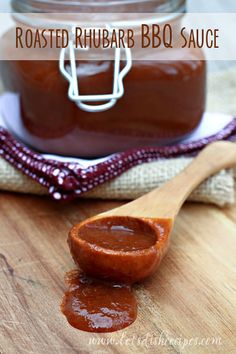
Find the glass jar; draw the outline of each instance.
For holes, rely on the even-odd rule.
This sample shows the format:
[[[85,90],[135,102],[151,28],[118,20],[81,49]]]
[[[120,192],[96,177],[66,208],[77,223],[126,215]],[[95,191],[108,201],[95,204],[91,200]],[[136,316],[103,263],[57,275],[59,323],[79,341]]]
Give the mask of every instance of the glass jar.
[[[19,94],[21,109],[21,125],[7,122],[12,132],[29,145],[40,151],[68,156],[87,157],[96,157],[132,148],[161,145],[174,143],[193,132],[201,120],[205,106],[206,84],[206,68],[202,52],[194,52],[194,60],[157,61],[153,60],[134,60],[131,67],[124,80],[124,95],[106,110],[92,112],[71,101],[68,95],[68,82],[60,72],[58,61],[47,60],[43,61],[6,61],[1,65],[3,80],[6,90]],[[12,0],[13,10],[19,12],[20,22],[24,21],[24,12],[88,12],[114,12],[167,13],[184,12],[185,0],[150,0],[90,1],[28,0],[20,1]],[[97,94],[101,95],[109,92],[113,83],[114,62],[110,59],[101,61],[84,61],[79,63],[80,83],[84,95]]]

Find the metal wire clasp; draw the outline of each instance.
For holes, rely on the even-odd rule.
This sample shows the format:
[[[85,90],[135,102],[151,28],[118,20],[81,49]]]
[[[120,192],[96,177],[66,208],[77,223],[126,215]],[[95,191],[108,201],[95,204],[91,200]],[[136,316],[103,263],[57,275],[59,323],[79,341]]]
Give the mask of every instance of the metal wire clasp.
[[[61,50],[60,57],[59,67],[62,74],[69,82],[68,96],[70,100],[76,103],[79,108],[85,111],[90,112],[100,112],[108,110],[114,106],[117,102],[124,94],[124,87],[123,80],[132,67],[132,57],[130,48],[126,46],[123,48],[115,48],[114,67],[113,88],[113,92],[110,94],[88,95],[81,95],[79,88],[79,80],[78,73],[76,69],[76,61],[75,50],[85,50],[81,49],[75,48],[74,44],[74,40],[70,40],[68,47]],[[121,71],[121,52],[124,51],[125,55],[125,66]],[[102,103],[97,105],[91,105],[86,102],[100,102],[108,101],[106,103]],[[70,70],[66,69],[65,65],[65,61],[69,61]]]

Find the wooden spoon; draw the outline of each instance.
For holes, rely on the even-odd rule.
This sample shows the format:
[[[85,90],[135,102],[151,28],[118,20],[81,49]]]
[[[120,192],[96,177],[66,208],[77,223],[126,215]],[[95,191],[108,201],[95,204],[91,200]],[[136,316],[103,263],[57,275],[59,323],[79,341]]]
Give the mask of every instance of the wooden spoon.
[[[207,178],[222,169],[233,167],[236,163],[236,144],[221,141],[210,144],[177,176],[160,187],[134,201],[117,208],[90,218],[73,227],[70,232],[68,241],[72,255],[75,261],[88,275],[117,281],[133,283],[141,280],[147,277],[157,268],[167,251],[169,244],[170,234],[179,211],[184,202],[194,189]]]

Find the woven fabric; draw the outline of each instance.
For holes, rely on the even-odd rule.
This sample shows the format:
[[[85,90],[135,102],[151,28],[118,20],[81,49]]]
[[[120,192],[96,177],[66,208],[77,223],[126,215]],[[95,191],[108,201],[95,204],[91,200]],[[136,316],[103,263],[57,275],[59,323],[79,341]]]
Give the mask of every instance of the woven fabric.
[[[143,164],[132,168],[115,179],[102,185],[83,195],[83,197],[91,198],[112,199],[134,199],[160,185],[173,177],[191,162],[192,158],[179,158],[163,160]],[[208,202],[223,206],[226,204],[234,203],[236,170],[224,171],[209,179],[196,189],[189,199],[193,201]],[[234,101],[234,96],[236,85],[236,70],[230,70],[226,72],[215,74],[209,78],[208,110],[218,112],[223,112],[232,114],[236,114],[236,104]],[[48,193],[47,189],[41,186],[37,183],[14,168],[7,162],[0,157],[0,189],[7,191],[11,191],[25,193],[39,194],[40,195]],[[223,82],[224,89],[222,92],[222,83]]]
[[[85,195],[88,197],[110,199],[134,199],[161,185],[173,177],[189,164],[193,160],[190,158],[176,158],[178,159],[163,160],[137,166],[133,168],[114,180],[96,188]],[[189,198],[188,200],[208,203],[212,203],[221,206],[234,203],[234,190],[235,182],[232,169],[229,171],[222,171],[218,174],[210,178],[195,190]]]

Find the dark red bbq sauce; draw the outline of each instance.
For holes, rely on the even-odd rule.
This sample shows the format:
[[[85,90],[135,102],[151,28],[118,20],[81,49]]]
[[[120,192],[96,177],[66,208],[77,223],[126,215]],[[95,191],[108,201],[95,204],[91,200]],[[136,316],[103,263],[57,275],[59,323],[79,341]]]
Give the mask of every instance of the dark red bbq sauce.
[[[124,328],[132,324],[135,320],[137,316],[137,305],[135,297],[129,285],[112,283],[90,278],[89,278],[78,270],[67,273],[66,278],[66,282],[68,285],[68,290],[65,294],[61,306],[61,310],[66,317],[71,326],[84,331],[91,332],[113,332]]]
[[[121,219],[117,218],[113,218],[111,219],[103,219],[92,222],[87,223],[81,227],[79,233],[81,239],[97,247],[101,247],[110,250],[127,252],[138,251],[150,248],[156,243],[156,235],[152,228],[147,225],[136,220],[127,219],[128,221],[124,218]]]

